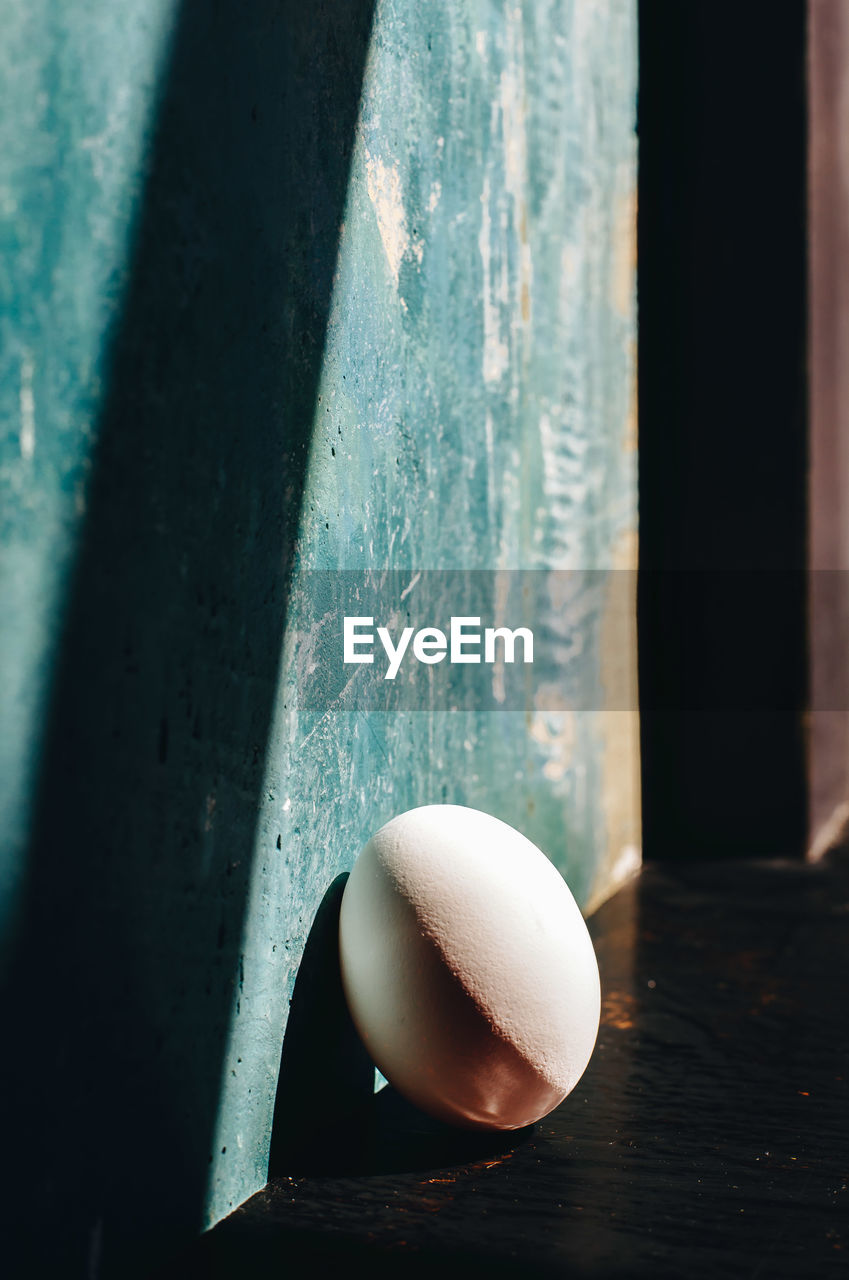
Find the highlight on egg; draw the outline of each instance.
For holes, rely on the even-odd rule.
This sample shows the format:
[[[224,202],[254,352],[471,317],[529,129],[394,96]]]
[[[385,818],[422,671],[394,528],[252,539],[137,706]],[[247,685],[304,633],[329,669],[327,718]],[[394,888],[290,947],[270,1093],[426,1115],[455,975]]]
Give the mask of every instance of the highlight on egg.
[[[546,856],[525,836],[491,815],[459,805],[428,805],[394,817],[369,840],[356,860],[342,898],[339,935],[342,982],[353,1021],[376,1066],[401,1095],[435,1118],[466,1128],[508,1130],[524,1127],[548,1114],[575,1087],[590,1059],[600,1023],[600,987],[597,961],[586,925],[566,882]]]

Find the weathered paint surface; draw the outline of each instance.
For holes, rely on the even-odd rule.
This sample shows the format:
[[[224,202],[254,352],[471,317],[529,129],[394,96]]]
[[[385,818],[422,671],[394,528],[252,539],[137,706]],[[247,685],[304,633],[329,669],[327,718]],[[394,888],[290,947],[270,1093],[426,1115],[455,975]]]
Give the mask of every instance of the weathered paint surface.
[[[635,32],[631,4],[468,5],[378,6],[359,121],[311,448],[298,550],[300,568],[466,568],[635,568],[636,474],[633,349],[634,335]],[[341,707],[312,718],[297,709],[291,627],[267,764],[267,798],[259,817],[252,895],[244,936],[245,978],[232,1024],[217,1148],[235,1156],[217,1160],[211,1187],[211,1219],[226,1211],[262,1178],[282,995],[293,981],[306,931],[325,888],[350,863],[367,836],[395,814],[419,804],[446,801],[485,809],[519,828],[550,854],[585,907],[600,902],[639,859],[638,728],[634,710],[463,713],[429,709],[368,715]],[[587,655],[586,681],[598,683],[598,708],[608,705],[610,682],[619,687],[618,707],[634,706],[634,628],[605,629],[602,655]],[[283,943],[289,983],[282,976],[273,939]],[[556,608],[539,625],[563,631]]]
[[[79,893],[86,936],[110,939],[109,966],[91,942],[90,972],[107,975],[87,1031],[69,1015],[54,1032],[69,1059],[99,1035],[103,1091],[129,1055],[137,1094],[130,1196],[149,1219],[166,1196],[174,1218],[214,1221],[263,1183],[281,1037],[304,940],[323,892],[379,824],[412,805],[443,800],[483,808],[519,828],[552,856],[583,905],[599,900],[633,863],[639,838],[635,712],[357,712],[341,706],[312,715],[296,707],[293,648],[299,596],[312,569],[633,568],[635,527],[633,194],[635,181],[635,6],[631,0],[376,6],[357,117],[360,68],[353,48],[369,29],[368,6],[325,6],[310,20],[262,3],[245,22],[195,4],[123,4],[6,5],[11,108],[1,114],[0,199],[11,251],[4,259],[3,598],[3,769],[3,889],[9,920],[25,931],[16,973],[32,961],[35,931],[57,927],[48,896]],[[608,685],[634,690],[634,636],[611,606],[601,653],[587,656],[586,680],[605,707]],[[63,627],[70,626],[69,675],[52,699],[55,724],[73,724],[70,774],[40,755]],[[42,811],[53,802],[81,833],[77,869],[50,852],[35,873],[25,854],[35,812],[38,850],[57,844]],[[86,1257],[108,1256],[110,1194],[99,1187],[78,1211]],[[107,1122],[81,1084],[72,1134],[108,1154]],[[169,1100],[161,1130],[157,1095],[142,1093],[149,1077]],[[130,994],[112,977],[129,959]],[[555,596],[546,628],[564,631]],[[110,339],[123,330],[110,368]]]
[[[0,726],[0,812],[4,817],[0,848],[0,931],[17,898],[24,866],[30,803],[50,679],[79,529],[84,518],[91,451],[103,397],[109,335],[119,317],[128,277],[134,222],[138,210],[154,119],[156,90],[175,18],[173,0],[124,4],[119,12],[106,3],[61,5],[52,0],[37,0],[32,4],[4,4],[3,103],[0,112],[0,224],[3,248],[0,270],[0,401],[4,426],[0,459]]]

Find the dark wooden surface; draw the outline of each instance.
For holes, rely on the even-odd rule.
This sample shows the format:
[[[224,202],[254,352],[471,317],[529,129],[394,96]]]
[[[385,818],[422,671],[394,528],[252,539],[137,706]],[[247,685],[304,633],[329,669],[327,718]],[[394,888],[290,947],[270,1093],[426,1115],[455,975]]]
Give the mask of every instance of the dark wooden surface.
[[[485,1141],[438,1129],[388,1095],[367,1143],[349,1153],[348,1171],[283,1174],[208,1235],[167,1273],[184,1277],[293,1277],[327,1266],[364,1267],[370,1276],[656,1276],[772,1278],[849,1274],[849,1041],[847,995],[849,956],[849,862],[838,860],[816,866],[762,862],[650,866],[591,920],[603,979],[603,1020],[593,1060],[578,1087],[553,1114],[525,1133]]]

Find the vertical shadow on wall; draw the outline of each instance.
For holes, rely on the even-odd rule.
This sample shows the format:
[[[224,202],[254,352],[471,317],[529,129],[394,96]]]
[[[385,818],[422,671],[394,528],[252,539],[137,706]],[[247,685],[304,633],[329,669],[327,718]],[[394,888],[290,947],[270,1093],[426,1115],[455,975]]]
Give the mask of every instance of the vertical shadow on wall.
[[[146,1273],[152,1257],[201,1225],[229,1018],[240,978],[240,946],[265,755],[286,615],[287,592],[373,1],[330,0],[313,7],[267,0],[248,6],[188,0],[182,5],[143,192],[136,251],[114,347],[88,507],[47,727],[28,879],[5,1010],[11,1072],[5,1148],[19,1191],[24,1274],[45,1274],[48,1259],[66,1276]]]

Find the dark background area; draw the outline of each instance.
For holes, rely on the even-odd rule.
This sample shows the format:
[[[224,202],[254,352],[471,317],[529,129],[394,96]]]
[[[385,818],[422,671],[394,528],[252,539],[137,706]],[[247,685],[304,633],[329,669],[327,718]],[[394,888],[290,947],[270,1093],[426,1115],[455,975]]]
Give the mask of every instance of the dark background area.
[[[764,6],[707,1],[644,0],[640,7],[638,296],[639,300],[640,542],[639,639],[644,846],[646,859],[802,855],[807,841],[803,718],[806,695],[806,189],[805,4]]]

